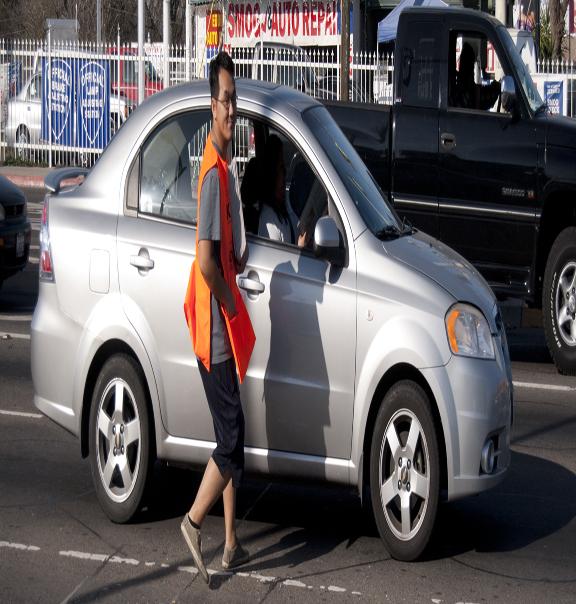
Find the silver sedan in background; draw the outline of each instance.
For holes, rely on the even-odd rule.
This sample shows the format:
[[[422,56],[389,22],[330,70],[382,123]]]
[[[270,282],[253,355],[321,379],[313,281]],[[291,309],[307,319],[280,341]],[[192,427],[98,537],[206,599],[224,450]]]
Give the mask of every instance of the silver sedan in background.
[[[334,482],[354,486],[362,497],[369,497],[380,534],[389,552],[398,559],[417,559],[429,541],[439,502],[485,491],[500,482],[508,469],[512,398],[511,372],[504,330],[493,293],[471,264],[439,242],[402,224],[348,141],[320,102],[289,88],[251,80],[237,80],[238,122],[254,133],[254,149],[236,157],[236,165],[258,161],[270,134],[281,137],[287,162],[287,201],[297,216],[312,216],[313,245],[307,249],[257,236],[257,221],[248,221],[249,262],[238,281],[258,338],[241,394],[246,418],[246,470],[276,477]],[[97,496],[108,516],[117,523],[131,520],[145,502],[154,458],[204,467],[215,445],[213,428],[183,312],[183,302],[195,248],[198,176],[201,157],[211,121],[209,83],[199,81],[165,90],[148,99],[134,112],[79,187],[61,190],[61,181],[78,171],[54,172],[48,179],[41,235],[40,292],[32,324],[32,368],[36,407],[79,438],[83,457],[89,455]],[[243,207],[259,211],[258,177],[241,187]],[[247,179],[252,169],[238,170]]]

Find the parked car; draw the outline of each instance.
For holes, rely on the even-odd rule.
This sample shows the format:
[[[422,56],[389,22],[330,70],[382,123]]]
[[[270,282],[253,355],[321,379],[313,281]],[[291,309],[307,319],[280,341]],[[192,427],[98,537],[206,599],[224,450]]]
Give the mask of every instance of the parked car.
[[[118,47],[112,47],[107,50],[114,58],[110,62],[111,72],[110,76],[112,95],[118,94],[127,99],[134,105],[138,103],[138,72],[139,66],[137,49],[126,47],[121,47],[118,52]],[[163,89],[163,83],[162,79],[158,74],[152,63],[149,59],[144,59],[144,96],[145,98]]]
[[[7,106],[6,133],[6,141],[9,146],[16,147],[21,153],[30,146],[48,142],[41,137],[42,127],[42,97],[43,93],[42,74],[39,70],[27,80],[20,91],[14,98],[9,100]],[[133,103],[125,97],[110,94],[110,131],[112,136],[126,120],[133,108]]]
[[[24,269],[28,261],[31,233],[31,227],[27,215],[27,204],[25,194],[6,177],[0,175],[0,289],[4,280]]]
[[[238,119],[251,122],[257,161],[270,134],[280,136],[290,161],[288,199],[301,215],[320,198],[325,211],[313,227],[313,249],[303,249],[248,233],[249,261],[238,281],[256,332],[256,344],[241,392],[246,418],[246,470],[271,476],[333,482],[356,487],[361,495],[370,497],[380,534],[392,555],[408,561],[420,555],[429,540],[440,499],[451,500],[490,489],[502,480],[508,467],[512,395],[511,374],[504,329],[493,292],[467,261],[432,238],[404,227],[345,136],[319,101],[290,88],[251,80],[237,80]],[[65,170],[49,175],[42,223],[39,297],[31,325],[31,361],[36,407],[79,438],[83,457],[89,456],[97,496],[105,511],[114,522],[130,521],[144,503],[154,458],[204,467],[215,444],[212,424],[183,311],[183,302],[195,248],[198,171],[211,120],[208,82],[197,81],[156,94],[135,110],[91,171]],[[61,180],[79,173],[87,174],[83,185],[61,191]]]
[[[501,298],[516,298],[541,308],[548,348],[560,372],[576,376],[576,169],[576,120],[549,114],[524,62],[532,55],[522,35],[513,40],[508,30],[495,18],[475,10],[448,8],[408,8],[400,13],[395,50],[393,105],[331,104],[330,110],[400,214],[419,228],[443,241],[473,263]],[[464,51],[472,57],[469,81],[461,71]]]
[[[317,96],[316,91],[321,87],[318,78],[308,55],[304,49],[295,45],[277,42],[262,42],[254,45],[252,68],[252,79],[256,79],[281,84],[292,87],[311,96]]]

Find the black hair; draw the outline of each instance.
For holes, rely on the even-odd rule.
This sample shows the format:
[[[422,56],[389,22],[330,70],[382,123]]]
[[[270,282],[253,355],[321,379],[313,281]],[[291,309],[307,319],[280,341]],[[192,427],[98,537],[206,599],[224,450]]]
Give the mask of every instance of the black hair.
[[[219,74],[221,69],[227,71],[234,79],[234,64],[232,59],[228,53],[224,51],[219,51],[217,55],[210,61],[209,68],[209,75],[210,93],[212,98],[218,98],[219,94]]]

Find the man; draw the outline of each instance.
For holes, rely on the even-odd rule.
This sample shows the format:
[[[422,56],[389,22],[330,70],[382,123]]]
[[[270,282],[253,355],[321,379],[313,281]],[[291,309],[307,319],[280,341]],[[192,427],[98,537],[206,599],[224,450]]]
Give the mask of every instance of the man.
[[[206,395],[212,416],[217,445],[208,463],[194,503],[182,521],[181,529],[199,571],[208,584],[209,578],[202,556],[200,530],[205,517],[219,496],[223,495],[226,537],[222,565],[227,570],[248,560],[248,553],[237,540],[235,521],[235,497],[244,467],[244,419],[236,374],[236,369],[242,382],[255,340],[250,320],[236,284],[236,273],[243,271],[247,258],[247,246],[239,260],[238,243],[242,238],[241,205],[231,203],[233,185],[227,161],[236,121],[236,93],[232,58],[222,51],[211,61],[209,73],[212,119],[211,131],[207,139],[199,176],[196,258],[193,264],[184,307]]]

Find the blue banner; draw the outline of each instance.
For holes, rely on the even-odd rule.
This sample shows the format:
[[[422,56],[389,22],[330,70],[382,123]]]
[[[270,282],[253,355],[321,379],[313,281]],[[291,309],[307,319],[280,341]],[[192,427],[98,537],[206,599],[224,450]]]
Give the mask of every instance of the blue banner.
[[[109,141],[110,137],[110,69],[108,61],[98,60],[78,60],[77,65],[77,104],[76,108],[77,126],[77,145],[83,148],[103,149]]]
[[[563,89],[564,81],[544,81],[544,100],[552,114],[557,115],[563,115]]]
[[[64,59],[58,58],[49,60],[42,58],[42,79],[43,83],[42,106],[42,121],[41,136],[43,140],[62,145],[71,146],[74,141],[74,118],[73,105],[75,86],[75,76],[72,64],[72,59]]]
[[[21,61],[14,61],[9,64],[8,73],[9,95],[10,99],[14,97],[19,93],[21,89],[22,73],[22,65]]]

